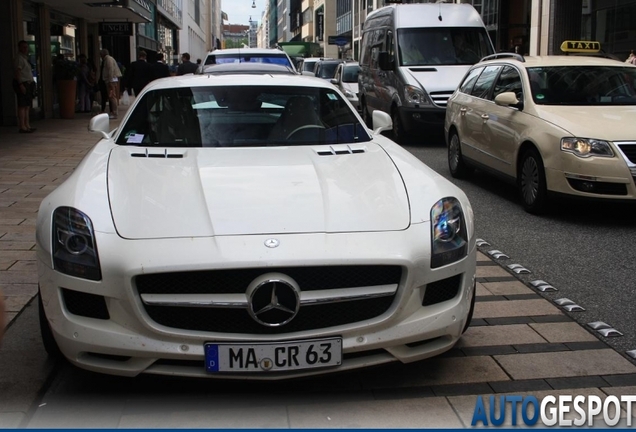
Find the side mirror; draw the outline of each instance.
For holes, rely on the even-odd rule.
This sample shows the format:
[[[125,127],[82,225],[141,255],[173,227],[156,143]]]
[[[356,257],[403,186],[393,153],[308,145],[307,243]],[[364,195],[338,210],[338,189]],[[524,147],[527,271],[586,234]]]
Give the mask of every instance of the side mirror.
[[[378,58],[378,62],[380,69],[386,71],[393,70],[393,60],[392,56],[390,56],[388,52],[384,51],[382,51],[381,53],[380,51]]]
[[[110,133],[109,114],[103,113],[95,116],[90,120],[88,128],[89,132],[98,132],[102,134],[103,138],[108,139],[110,138],[109,131]]]
[[[338,85],[338,80],[337,80],[334,78],[333,78],[329,80],[331,81],[330,82],[335,85]]]
[[[384,112],[377,109],[373,111],[372,117],[373,129],[374,133],[378,134],[384,131],[392,130],[393,126],[391,116]]]
[[[498,105],[505,106],[509,106],[520,109],[523,109],[523,103],[518,100],[514,92],[505,92],[500,94],[495,97],[494,102]]]

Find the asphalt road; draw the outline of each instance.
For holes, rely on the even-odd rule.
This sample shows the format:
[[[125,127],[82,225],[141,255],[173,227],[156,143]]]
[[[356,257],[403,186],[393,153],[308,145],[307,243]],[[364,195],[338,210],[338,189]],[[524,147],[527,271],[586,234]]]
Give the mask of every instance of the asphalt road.
[[[489,242],[492,249],[498,249],[510,256],[509,263],[520,263],[533,272],[526,280],[543,279],[560,290],[544,296],[551,299],[568,298],[585,308],[585,312],[570,313],[572,318],[583,324],[601,320],[622,332],[624,336],[604,339],[619,352],[636,349],[636,310],[634,306],[636,293],[636,205],[617,204],[560,199],[552,202],[548,213],[539,217],[526,213],[519,203],[515,188],[477,170],[468,180],[456,180],[451,177],[448,169],[446,148],[441,135],[435,136],[424,134],[425,139],[415,139],[404,147],[439,173],[463,189],[471,201],[475,212],[477,236]]]

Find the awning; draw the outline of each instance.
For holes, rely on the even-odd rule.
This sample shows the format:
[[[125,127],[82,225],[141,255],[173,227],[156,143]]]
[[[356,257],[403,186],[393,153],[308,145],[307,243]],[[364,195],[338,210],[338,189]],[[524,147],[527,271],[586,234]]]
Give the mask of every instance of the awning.
[[[316,43],[310,42],[284,42],[277,44],[291,57],[309,57],[318,55],[320,49],[320,45]]]
[[[70,16],[85,19],[90,22],[108,21],[119,22],[127,22],[144,23],[152,21],[151,7],[148,0],[122,0],[116,1],[110,0],[42,0],[52,9],[61,12]]]

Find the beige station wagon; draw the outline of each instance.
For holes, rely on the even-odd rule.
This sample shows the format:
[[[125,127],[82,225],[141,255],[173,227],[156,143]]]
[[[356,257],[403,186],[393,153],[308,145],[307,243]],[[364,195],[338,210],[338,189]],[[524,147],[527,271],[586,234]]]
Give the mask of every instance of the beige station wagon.
[[[475,167],[490,172],[517,185],[524,208],[532,214],[545,210],[549,195],[564,194],[588,198],[636,200],[636,67],[611,59],[589,56],[552,56],[524,57],[516,54],[500,53],[486,58],[471,68],[448,102],[445,123],[449,168],[453,177],[467,176]]]

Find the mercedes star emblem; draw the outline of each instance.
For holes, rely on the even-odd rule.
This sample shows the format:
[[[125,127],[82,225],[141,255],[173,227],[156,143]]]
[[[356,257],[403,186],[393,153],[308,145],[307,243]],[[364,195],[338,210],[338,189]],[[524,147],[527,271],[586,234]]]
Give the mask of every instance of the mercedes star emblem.
[[[270,248],[274,248],[278,247],[280,243],[279,240],[278,240],[274,238],[268,238],[264,243],[266,247]]]
[[[300,305],[300,289],[289,281],[282,279],[267,279],[257,284],[247,293],[249,304],[248,311],[251,317],[257,322],[262,325],[270,327],[282,326],[288,323],[297,315]]]

